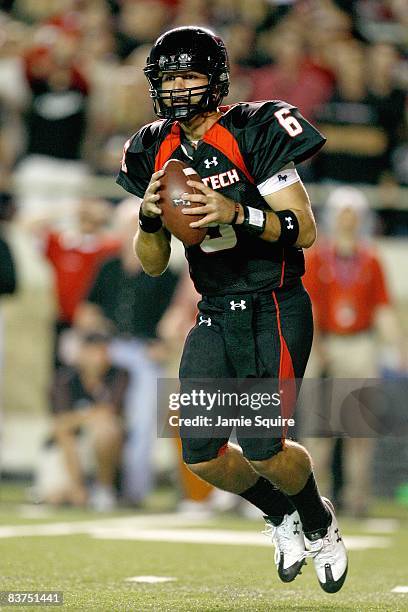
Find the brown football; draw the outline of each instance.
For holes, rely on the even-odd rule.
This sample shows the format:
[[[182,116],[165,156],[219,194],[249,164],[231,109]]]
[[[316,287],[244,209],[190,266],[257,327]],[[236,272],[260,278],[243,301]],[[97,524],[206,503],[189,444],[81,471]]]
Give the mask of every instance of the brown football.
[[[186,215],[181,212],[182,208],[202,206],[198,203],[192,203],[183,199],[181,194],[188,193],[198,193],[198,191],[187,185],[187,180],[194,180],[198,182],[202,182],[200,176],[188,164],[176,159],[169,159],[162,168],[166,172],[161,179],[160,196],[159,205],[163,211],[162,218],[164,226],[187,246],[192,246],[202,243],[207,232],[207,228],[192,228],[188,225],[194,221],[202,219],[204,215]]]

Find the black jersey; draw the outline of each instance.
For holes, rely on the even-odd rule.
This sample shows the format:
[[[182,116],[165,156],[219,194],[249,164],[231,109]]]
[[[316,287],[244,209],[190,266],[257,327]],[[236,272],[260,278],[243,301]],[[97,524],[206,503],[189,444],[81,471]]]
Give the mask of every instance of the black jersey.
[[[310,157],[323,146],[325,139],[293,106],[281,101],[250,102],[221,108],[223,115],[205,134],[195,150],[183,137],[183,132],[178,122],[161,120],[145,126],[127,141],[117,182],[131,193],[142,199],[153,172],[160,169],[168,159],[175,158],[190,164],[209,187],[238,202],[265,210],[270,208],[257,188],[291,162],[299,163]],[[204,295],[220,295],[272,290],[292,282],[304,273],[304,259],[302,250],[295,247],[286,247],[252,236],[237,226],[220,224],[209,228],[206,238],[200,245],[185,248],[191,276],[198,292]]]

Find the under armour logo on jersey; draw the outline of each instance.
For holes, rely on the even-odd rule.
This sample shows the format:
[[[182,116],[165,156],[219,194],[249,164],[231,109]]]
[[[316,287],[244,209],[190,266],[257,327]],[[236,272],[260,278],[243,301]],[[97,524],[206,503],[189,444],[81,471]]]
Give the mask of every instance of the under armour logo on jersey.
[[[233,299],[230,303],[231,310],[235,311],[238,308],[242,310],[245,310],[246,308],[246,301],[244,300],[239,301],[241,302],[234,302]]]
[[[284,175],[278,174],[278,180],[279,182],[284,181],[285,183],[287,179],[287,175]]]
[[[215,156],[211,159],[213,160],[205,159],[204,162],[206,169],[208,169],[212,166],[217,166],[218,164],[217,156],[216,158]]]
[[[293,534],[295,535],[300,533],[299,529],[300,521],[294,521],[294,527]]]
[[[294,229],[294,225],[292,223],[292,217],[285,217],[285,221],[287,221],[287,229]]]
[[[204,324],[207,326],[211,326],[212,322],[210,317],[207,318],[202,315],[200,315],[199,323],[199,326],[203,324]]]

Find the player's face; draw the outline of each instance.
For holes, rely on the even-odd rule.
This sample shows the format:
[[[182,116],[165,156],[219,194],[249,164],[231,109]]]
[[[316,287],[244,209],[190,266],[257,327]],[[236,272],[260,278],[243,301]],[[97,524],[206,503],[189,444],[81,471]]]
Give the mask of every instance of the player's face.
[[[201,90],[197,89],[197,93],[191,96],[190,102],[197,105],[205,91],[205,88],[208,84],[208,76],[194,71],[180,71],[178,72],[163,72],[161,89],[168,91],[189,89],[194,88],[204,88]],[[180,104],[185,104],[186,98],[181,90],[180,94],[173,98],[175,104],[177,104],[177,98],[180,98]],[[163,98],[166,105],[171,105],[171,100],[170,99]]]

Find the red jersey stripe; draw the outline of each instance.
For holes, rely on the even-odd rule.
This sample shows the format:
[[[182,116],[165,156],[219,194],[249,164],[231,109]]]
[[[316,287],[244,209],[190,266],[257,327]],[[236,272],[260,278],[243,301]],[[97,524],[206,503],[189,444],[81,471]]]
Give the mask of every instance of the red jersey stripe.
[[[282,417],[288,419],[292,417],[294,411],[296,400],[296,386],[295,375],[291,355],[282,332],[279,304],[275,292],[271,292],[273,297],[276,309],[277,324],[280,343],[279,385],[281,396],[281,413]],[[284,425],[282,440],[286,438],[288,426]]]
[[[284,282],[285,268],[285,250],[283,247],[282,252],[282,262],[281,275],[279,287],[282,287]]]
[[[234,165],[240,169],[249,181],[253,184],[255,182],[248,170],[245,163],[236,140],[232,134],[225,128],[218,123],[215,123],[206,133],[203,138],[203,141],[217,149],[227,157]]]
[[[159,148],[155,158],[155,172],[161,169],[166,162],[170,159],[173,153],[178,147],[181,143],[180,136],[180,127],[177,122],[172,125],[170,133],[164,139]]]

